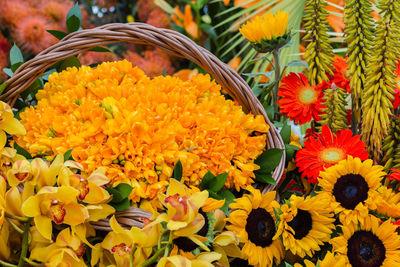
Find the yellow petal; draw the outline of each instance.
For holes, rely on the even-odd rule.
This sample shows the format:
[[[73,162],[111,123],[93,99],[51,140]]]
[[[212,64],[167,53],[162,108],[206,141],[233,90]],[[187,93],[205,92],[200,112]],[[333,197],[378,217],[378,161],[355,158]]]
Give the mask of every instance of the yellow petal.
[[[37,196],[32,196],[27,199],[22,205],[22,212],[25,216],[32,217],[38,216],[41,214],[40,209],[39,197],[36,195]]]
[[[6,206],[6,211],[11,214],[17,216],[23,216],[22,212],[21,211],[21,205],[22,205],[21,201],[21,197],[19,191],[16,187],[9,189],[5,196]],[[39,214],[40,213],[36,214],[39,215]]]
[[[11,118],[11,119],[4,122],[0,127],[2,129],[8,133],[12,135],[25,135],[26,133],[26,131],[24,127],[21,123],[20,121],[19,121],[15,118]]]
[[[34,221],[37,229],[42,236],[49,240],[51,240],[52,230],[52,223],[51,219],[45,216],[40,216],[42,215],[34,217]]]
[[[7,140],[6,133],[4,131],[0,130],[0,149],[4,148],[5,145]]]

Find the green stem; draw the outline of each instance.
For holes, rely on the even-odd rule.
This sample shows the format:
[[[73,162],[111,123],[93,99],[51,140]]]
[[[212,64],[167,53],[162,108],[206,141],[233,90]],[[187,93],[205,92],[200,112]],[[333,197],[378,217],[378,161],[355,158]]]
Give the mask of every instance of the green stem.
[[[10,218],[6,217],[6,219],[10,224],[18,233],[22,234],[25,232],[15,224]]]
[[[276,120],[279,113],[279,111],[277,101],[278,101],[278,97],[277,95],[281,78],[281,74],[280,57],[280,50],[278,49],[274,49],[272,52],[273,57],[274,61],[274,66],[275,78],[273,90],[272,95],[272,100],[275,112],[275,118]]]
[[[173,231],[170,231],[168,240],[168,244],[167,245],[164,253],[164,257],[167,257],[169,255],[169,251],[171,244],[172,246]]]
[[[161,248],[162,249],[157,250],[155,254],[150,258],[143,263],[142,263],[141,267],[145,267],[148,266],[157,261],[158,257],[162,254],[168,245],[165,246]]]
[[[10,213],[5,213],[5,217],[16,220],[23,222],[26,222],[30,219],[22,217],[9,214]]]
[[[24,232],[22,238],[22,248],[20,257],[18,265],[18,267],[23,267],[28,250],[29,229],[30,227],[31,218],[28,218],[26,222],[24,224]]]
[[[17,265],[13,264],[0,260],[0,264],[1,266],[10,267],[17,267]]]
[[[44,266],[42,264],[34,262],[35,261],[32,261],[25,257],[24,260],[26,262],[30,265],[33,266]]]

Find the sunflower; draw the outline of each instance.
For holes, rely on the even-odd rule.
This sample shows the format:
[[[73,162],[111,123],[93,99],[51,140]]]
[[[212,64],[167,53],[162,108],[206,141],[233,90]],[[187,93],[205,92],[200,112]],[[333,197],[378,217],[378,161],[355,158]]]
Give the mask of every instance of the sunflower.
[[[283,257],[283,247],[280,239],[272,240],[276,233],[276,225],[274,213],[274,208],[278,208],[279,204],[274,200],[276,193],[275,191],[266,193],[262,195],[260,191],[249,186],[248,189],[252,194],[246,194],[241,198],[235,199],[235,203],[230,204],[230,208],[234,210],[226,220],[232,224],[225,227],[247,241],[242,248],[242,255],[244,259],[248,261],[250,265],[259,266],[271,266],[274,261],[278,265]]]
[[[279,89],[278,96],[282,98],[277,101],[280,107],[280,112],[287,117],[295,121],[295,123],[303,124],[310,121],[313,118],[319,120],[321,106],[322,92],[315,87],[309,84],[304,74],[300,73],[291,73],[282,79],[282,84]]]
[[[377,213],[385,216],[399,218],[400,216],[400,193],[397,193],[391,189],[386,187],[387,186],[382,186],[378,189],[379,195],[379,201],[376,202],[377,208]]]
[[[374,267],[381,266],[399,266],[400,262],[400,236],[395,233],[397,227],[392,224],[390,220],[386,220],[381,224],[378,218],[372,216],[368,216],[365,221],[365,225],[352,224],[342,227],[343,235],[336,237],[330,241],[333,247],[333,251],[345,257],[346,262],[346,266]]]
[[[286,32],[289,16],[287,12],[278,10],[277,14],[272,14],[272,11],[262,16],[257,16],[253,19],[251,21],[247,21],[239,30],[244,37],[251,42],[252,46],[259,52],[269,52],[275,49],[281,48],[283,46],[290,40],[290,34]]]
[[[334,221],[333,214],[329,212],[326,203],[319,197],[307,197],[305,198],[294,195],[290,197],[289,203],[281,206],[280,221],[277,232],[274,238],[282,236],[283,244],[286,250],[290,250],[293,255],[297,255],[303,258],[307,255],[312,257],[315,251],[319,251],[321,245],[330,240],[330,234],[335,227],[333,223]]]
[[[320,197],[325,197],[335,214],[339,214],[339,218],[342,223],[346,225],[360,221],[363,225],[365,217],[368,215],[369,210],[375,210],[379,195],[377,191],[384,176],[383,167],[379,165],[373,166],[373,161],[369,159],[363,162],[358,158],[349,157],[345,160],[341,161],[336,165],[330,167],[325,171],[320,173],[319,184],[323,190],[319,192]]]
[[[351,130],[347,129],[338,131],[335,136],[325,124],[322,128],[321,134],[315,134],[309,138],[304,142],[304,148],[299,150],[296,154],[296,164],[303,178],[307,177],[310,183],[316,183],[320,172],[344,159],[349,155],[360,158],[362,160],[366,160],[368,156],[365,143],[363,143],[358,135],[353,136]]]
[[[306,267],[316,267],[314,266],[323,267],[341,267],[345,266],[346,261],[344,256],[338,254],[334,255],[332,252],[328,251],[323,260],[319,260],[316,266],[313,262],[312,262],[308,260],[304,260],[304,265],[297,263],[294,264],[294,267],[301,267],[305,266]]]

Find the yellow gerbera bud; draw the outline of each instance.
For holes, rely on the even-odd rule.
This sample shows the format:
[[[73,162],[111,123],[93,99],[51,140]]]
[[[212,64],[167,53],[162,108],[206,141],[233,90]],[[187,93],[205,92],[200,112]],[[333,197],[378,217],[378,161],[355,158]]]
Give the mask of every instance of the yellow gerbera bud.
[[[260,52],[269,52],[275,49],[280,48],[289,42],[290,38],[290,34],[286,32],[289,16],[287,12],[278,10],[277,14],[272,14],[272,11],[262,16],[257,16],[253,19],[245,23],[239,30],[244,37],[250,41],[255,49]]]

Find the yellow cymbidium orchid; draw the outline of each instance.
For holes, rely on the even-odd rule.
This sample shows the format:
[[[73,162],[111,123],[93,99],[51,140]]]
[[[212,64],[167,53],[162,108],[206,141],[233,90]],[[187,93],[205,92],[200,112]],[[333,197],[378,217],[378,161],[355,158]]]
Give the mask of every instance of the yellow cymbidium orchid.
[[[50,165],[46,162],[39,158],[35,158],[31,163],[31,164],[34,174],[38,188],[41,188],[45,186],[53,186],[55,185],[57,180],[57,176],[59,173],[64,163],[64,159],[63,155],[59,154],[54,158],[54,159]]]
[[[19,159],[21,160],[17,160],[13,165],[12,168],[8,170],[7,175],[7,180],[10,186],[13,187],[17,186],[21,183],[25,181],[32,181],[34,177],[33,169],[32,168],[31,164],[28,160],[24,159]]]
[[[70,170],[68,168],[64,167],[60,173],[58,180],[58,184],[61,186],[71,186],[79,190],[78,199],[83,202],[90,204],[99,204],[108,202],[111,198],[111,195],[103,188],[101,186],[106,184],[110,181],[105,174],[106,170],[105,168],[99,168],[89,175],[88,177],[84,174],[75,174]]]
[[[8,170],[12,168],[14,162],[21,159],[25,159],[26,158],[21,155],[17,154],[17,151],[14,149],[9,147],[5,147],[1,149],[0,150],[0,175],[6,177]]]
[[[69,228],[66,228],[59,233],[56,239],[56,242],[51,244],[47,246],[37,246],[33,248],[30,255],[30,259],[38,261],[43,263],[47,266],[51,266],[58,267],[64,266],[77,267],[86,266],[82,257],[85,252],[85,247],[81,240],[77,236],[73,234]]]
[[[213,243],[213,250],[221,254],[221,257],[218,262],[219,262],[221,266],[229,266],[229,262],[228,257],[240,258],[241,256],[241,251],[239,247],[238,248],[239,243],[239,239],[238,238],[233,232],[229,231],[225,231],[220,234],[214,238]]]
[[[221,254],[214,252],[204,252],[199,254],[191,259],[189,259],[185,257],[180,255],[176,255],[168,257],[161,258],[157,265],[157,267],[184,267],[188,266],[195,267],[211,267],[215,266],[211,263],[221,258]]]
[[[160,224],[146,224],[142,230],[134,226],[129,230],[122,228],[118,223],[114,216],[110,220],[110,225],[113,230],[105,238],[102,243],[102,247],[111,253],[114,257],[117,266],[129,266],[130,255],[131,255],[133,249],[135,249],[133,256],[133,265],[138,266],[145,261],[152,252],[152,247],[157,245],[162,230]],[[96,255],[96,263],[101,255]]]
[[[68,224],[73,226],[84,222],[89,216],[87,208],[77,202],[77,198],[79,191],[71,187],[64,186],[58,187],[53,187],[45,186],[34,196],[29,197],[22,205],[22,211],[25,216],[34,217],[35,224],[39,232],[47,239],[51,239],[52,229],[52,220],[57,224]]]
[[[0,102],[0,148],[3,148],[7,141],[6,131],[8,134],[15,135],[25,135],[26,131],[23,125],[15,118],[11,108],[9,105],[1,101]]]

